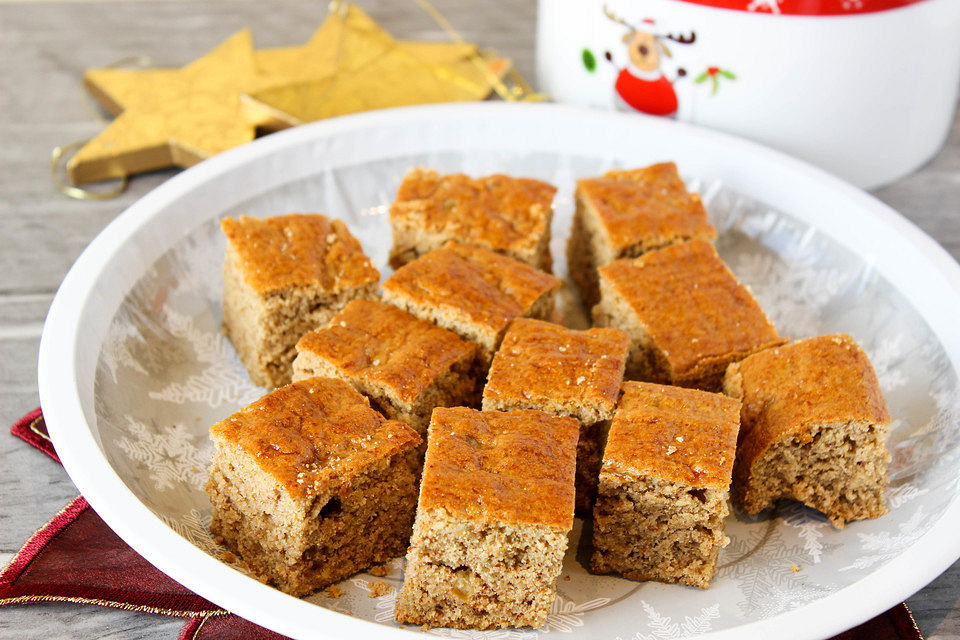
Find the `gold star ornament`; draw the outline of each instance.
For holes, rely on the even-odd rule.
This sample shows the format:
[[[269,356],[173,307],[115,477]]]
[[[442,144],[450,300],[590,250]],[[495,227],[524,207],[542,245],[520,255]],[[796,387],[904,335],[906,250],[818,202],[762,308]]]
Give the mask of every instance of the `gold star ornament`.
[[[253,139],[256,127],[243,118],[239,97],[241,91],[253,85],[256,74],[250,30],[245,29],[232,36],[209,53],[180,69],[91,69],[84,74],[84,84],[93,97],[108,110],[118,115],[103,131],[80,149],[66,165],[74,185],[125,176],[172,166],[187,167],[219,152]]]
[[[310,121],[367,110],[417,104],[485,99],[511,67],[509,60],[481,54],[475,44],[460,42],[421,42],[396,40],[365,13],[354,5],[339,3],[307,44],[301,47],[262,50],[255,53],[259,69],[272,78],[284,77],[285,83],[265,83],[241,96],[247,118],[266,130],[276,130]]]

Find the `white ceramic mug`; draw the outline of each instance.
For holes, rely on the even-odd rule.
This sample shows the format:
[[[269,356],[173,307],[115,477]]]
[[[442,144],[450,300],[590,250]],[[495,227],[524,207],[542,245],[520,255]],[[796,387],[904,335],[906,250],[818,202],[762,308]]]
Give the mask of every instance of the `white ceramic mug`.
[[[809,160],[865,188],[879,186],[913,171],[936,153],[949,133],[960,81],[960,0],[539,0],[536,68],[541,89],[558,101],[676,118],[744,135]]]

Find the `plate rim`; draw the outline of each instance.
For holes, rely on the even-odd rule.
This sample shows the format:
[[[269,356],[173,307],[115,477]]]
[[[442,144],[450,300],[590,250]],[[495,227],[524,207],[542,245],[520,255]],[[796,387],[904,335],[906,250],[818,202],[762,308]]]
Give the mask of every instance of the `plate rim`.
[[[50,435],[70,478],[111,529],[159,569],[193,591],[228,610],[241,609],[246,619],[294,638],[305,638],[317,633],[310,621],[325,620],[325,633],[334,638],[353,638],[357,632],[376,638],[395,638],[409,630],[375,623],[301,601],[245,576],[199,549],[171,529],[128,489],[101,451],[83,409],[77,370],[81,310],[95,299],[97,276],[126,242],[170,200],[257,157],[269,155],[312,139],[330,138],[344,132],[381,125],[396,126],[419,119],[434,120],[500,119],[552,112],[555,118],[612,119],[629,126],[666,127],[681,136],[691,137],[744,154],[761,157],[802,182],[812,182],[865,211],[920,254],[960,301],[960,267],[940,245],[896,211],[867,193],[818,168],[754,142],[689,124],[651,117],[552,104],[520,104],[487,102],[404,107],[358,114],[307,124],[271,135],[230,150],[177,174],[140,198],[109,223],[83,251],[65,277],[51,305],[42,334],[38,362],[38,387]],[[956,493],[934,526],[893,559],[868,575],[826,597],[765,619],[708,633],[700,637],[720,640],[750,633],[762,638],[788,626],[801,631],[803,638],[828,637],[883,612],[925,586],[960,557],[960,539],[952,534],[960,524],[960,492]],[[956,370],[960,359],[960,339],[951,346],[935,331]]]

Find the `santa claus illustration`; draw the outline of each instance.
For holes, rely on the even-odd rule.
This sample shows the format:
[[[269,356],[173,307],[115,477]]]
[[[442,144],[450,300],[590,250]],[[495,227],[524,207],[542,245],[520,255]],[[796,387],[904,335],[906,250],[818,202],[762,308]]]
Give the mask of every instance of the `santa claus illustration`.
[[[604,10],[609,18],[625,26],[629,31],[622,37],[628,51],[628,64],[619,70],[615,84],[615,89],[618,103],[629,108],[652,115],[671,116],[677,111],[678,103],[672,80],[665,75],[661,68],[661,54],[669,58],[673,55],[664,40],[669,40],[682,44],[692,44],[697,39],[694,31],[687,36],[655,33],[655,21],[648,18],[644,20],[642,29],[635,27],[612,13],[605,5]],[[677,77],[682,77],[687,74],[683,68],[678,68]],[[609,51],[604,55],[609,62],[614,62],[613,56]]]

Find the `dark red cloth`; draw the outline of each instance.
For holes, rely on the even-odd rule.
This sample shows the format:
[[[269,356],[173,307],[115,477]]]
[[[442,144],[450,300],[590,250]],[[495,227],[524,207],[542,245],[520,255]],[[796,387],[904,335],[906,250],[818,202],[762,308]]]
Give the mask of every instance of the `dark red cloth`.
[[[120,539],[91,508],[82,496],[78,496],[31,537],[0,574],[0,606],[49,601],[64,601],[84,603],[166,615],[191,617],[180,634],[180,640],[285,640],[285,637],[231,614],[191,592],[155,568]],[[838,636],[833,640],[923,640],[906,605],[900,604],[875,618]],[[60,462],[47,436],[41,413],[38,408],[16,423],[10,432]]]
[[[213,614],[206,616],[196,616],[187,623],[181,632],[179,640],[289,640],[287,637],[254,624],[240,617],[230,614],[221,615]]]
[[[47,433],[42,414],[41,409],[37,408],[18,420],[11,429],[11,434],[22,439],[60,463],[60,460]]]
[[[219,607],[196,595],[160,572],[122,541],[89,506],[84,497],[77,497],[50,521],[34,534],[0,575],[0,602],[24,602],[53,599],[83,602],[163,614],[184,616],[222,611]]]

